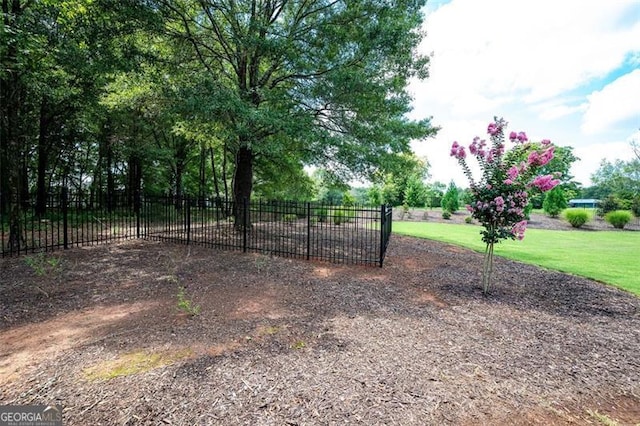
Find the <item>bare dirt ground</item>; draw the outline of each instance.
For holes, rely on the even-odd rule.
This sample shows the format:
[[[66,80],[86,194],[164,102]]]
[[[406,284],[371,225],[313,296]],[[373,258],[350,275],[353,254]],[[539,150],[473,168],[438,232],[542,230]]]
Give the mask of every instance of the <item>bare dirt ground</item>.
[[[21,258],[0,259],[0,404],[63,404],[66,425],[193,425],[303,425],[382,424],[417,425],[431,424],[600,425],[613,420],[619,425],[640,425],[640,298],[593,281],[497,258],[494,293],[486,298],[479,289],[482,255],[446,244],[393,235],[384,268],[332,264],[142,241],[73,249],[47,255],[59,260],[59,265],[44,264],[42,277]],[[190,303],[196,315],[179,310],[178,288],[185,287],[183,305]]]

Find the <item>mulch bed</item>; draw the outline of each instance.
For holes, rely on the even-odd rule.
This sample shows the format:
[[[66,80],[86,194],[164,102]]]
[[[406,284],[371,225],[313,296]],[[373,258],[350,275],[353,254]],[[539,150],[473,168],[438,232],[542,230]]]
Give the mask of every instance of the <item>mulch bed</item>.
[[[108,424],[220,424],[227,425],[390,424],[409,425],[438,424],[474,425],[493,424],[600,424],[598,418],[615,420],[621,425],[640,423],[640,298],[597,282],[497,258],[493,293],[486,298],[479,289],[483,255],[442,243],[393,235],[383,268],[315,262],[146,241],[134,241],[54,252],[61,265],[46,267],[47,275],[39,276],[20,258],[0,259],[0,404],[63,404],[65,425]],[[178,309],[178,287],[200,312],[192,316]]]

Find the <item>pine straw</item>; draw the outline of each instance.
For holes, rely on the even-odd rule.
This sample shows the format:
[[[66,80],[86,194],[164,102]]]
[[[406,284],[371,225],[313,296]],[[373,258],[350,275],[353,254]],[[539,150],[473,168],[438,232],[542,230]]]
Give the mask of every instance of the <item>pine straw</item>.
[[[340,425],[345,424],[598,424],[595,413],[623,424],[640,423],[640,298],[592,281],[498,258],[493,295],[484,298],[479,288],[482,255],[438,242],[393,236],[384,268],[331,264],[139,241],[55,253],[63,260],[60,271],[46,278],[37,277],[20,258],[1,260],[0,317],[0,404],[63,404],[65,425],[108,424]],[[95,380],[86,374],[93,367],[123,358],[132,353],[162,354],[172,362],[105,380]],[[184,286],[186,296],[202,310],[193,317],[177,310],[177,287]]]

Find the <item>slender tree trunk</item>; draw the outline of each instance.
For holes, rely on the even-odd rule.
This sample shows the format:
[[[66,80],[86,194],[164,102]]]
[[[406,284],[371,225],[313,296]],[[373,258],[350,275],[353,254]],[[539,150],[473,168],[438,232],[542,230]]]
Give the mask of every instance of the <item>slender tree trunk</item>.
[[[135,206],[136,196],[140,194],[141,186],[142,175],[141,166],[141,161],[139,157],[136,153],[132,153],[129,157],[129,169],[128,180],[127,197],[128,195],[127,205],[130,207]]]
[[[244,202],[250,202],[253,180],[253,162],[254,158],[252,150],[243,145],[238,151],[236,155],[236,165],[234,177],[234,207],[235,227],[241,229],[246,225],[250,227],[249,218],[245,218]]]
[[[31,207],[31,199],[29,189],[29,180],[28,165],[28,161],[26,153],[21,150],[20,153],[21,162],[20,173],[20,178],[21,182],[20,189],[20,201],[23,209],[26,210]]]
[[[7,72],[2,74],[6,77],[0,80],[0,104],[2,136],[3,160],[2,192],[9,214],[9,237],[8,246],[11,251],[19,251],[21,246],[22,233],[20,197],[22,193],[21,159],[20,122],[20,114],[23,90],[17,58],[18,47],[15,40],[9,37],[4,56],[1,60],[0,64]],[[11,27],[11,16],[15,21],[22,13],[22,9],[19,1],[2,0],[2,18],[6,27]]]
[[[221,215],[225,218],[228,216],[226,206],[226,202],[224,205],[220,196],[219,188],[218,175],[215,165],[215,154],[212,146],[210,149],[210,157],[214,188],[215,195],[214,200],[216,211],[216,216],[217,218],[219,213]],[[224,151],[222,155],[225,155]]]
[[[46,213],[47,190],[46,179],[47,170],[49,155],[49,133],[50,123],[48,107],[46,97],[41,102],[39,125],[39,132],[37,152],[36,204],[35,209],[37,215],[41,216]]]
[[[105,163],[106,170],[107,176],[107,206],[110,212],[113,208],[113,199],[115,192],[115,178],[113,168],[113,151],[110,139],[108,142],[107,140]]]
[[[492,277],[493,267],[494,247],[494,243],[488,243],[486,247],[484,259],[483,276],[483,292],[486,296],[490,292],[492,283],[491,281]]]
[[[183,193],[182,188],[183,166],[181,162],[177,161],[176,165],[175,186],[176,190],[174,195],[175,197],[174,201],[176,210],[180,210],[182,205],[182,201]]]
[[[5,130],[6,142],[6,167],[8,170],[8,180],[7,197],[9,201],[9,237],[8,246],[11,251],[19,251],[22,245],[22,237],[21,198],[23,195],[23,186],[24,182],[23,169],[24,162],[22,156],[22,148],[20,130],[20,115],[23,91],[18,75],[14,75],[11,79],[5,112],[6,116],[2,118],[6,126]]]
[[[206,184],[206,147],[204,143],[201,143],[200,149],[199,164],[199,177],[198,200],[198,204],[200,208],[205,208]]]
[[[224,195],[225,205],[227,209],[229,209],[229,193],[228,182],[227,175],[228,177],[227,169],[228,171],[227,164],[227,155],[229,155],[229,152],[227,148],[226,141],[223,148],[223,152],[222,159],[223,157],[222,170],[222,176],[224,188]],[[226,211],[226,216],[229,216],[230,212],[229,210]]]
[[[175,155],[174,153],[175,167],[175,206],[178,211],[181,207],[182,203],[182,199],[184,195],[183,186],[183,177],[187,164],[187,152],[186,141],[182,139],[176,140],[174,137]]]

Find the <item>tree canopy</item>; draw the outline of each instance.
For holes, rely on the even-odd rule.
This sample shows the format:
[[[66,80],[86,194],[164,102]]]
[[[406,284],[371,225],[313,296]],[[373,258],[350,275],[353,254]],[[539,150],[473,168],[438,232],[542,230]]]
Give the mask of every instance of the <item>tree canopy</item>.
[[[268,197],[313,196],[305,167],[318,166],[345,181],[356,177],[374,179],[397,167],[410,152],[409,142],[436,134],[428,119],[416,122],[407,118],[411,99],[406,90],[409,79],[428,76],[428,57],[417,54],[417,47],[425,35],[421,32],[423,0],[314,0],[14,0],[3,1],[0,31],[0,194],[5,211],[11,204],[16,222],[20,207],[34,194],[38,194],[39,213],[44,213],[46,193],[62,185],[99,195],[116,191],[164,193],[178,198],[183,194],[244,199],[255,193]]]

